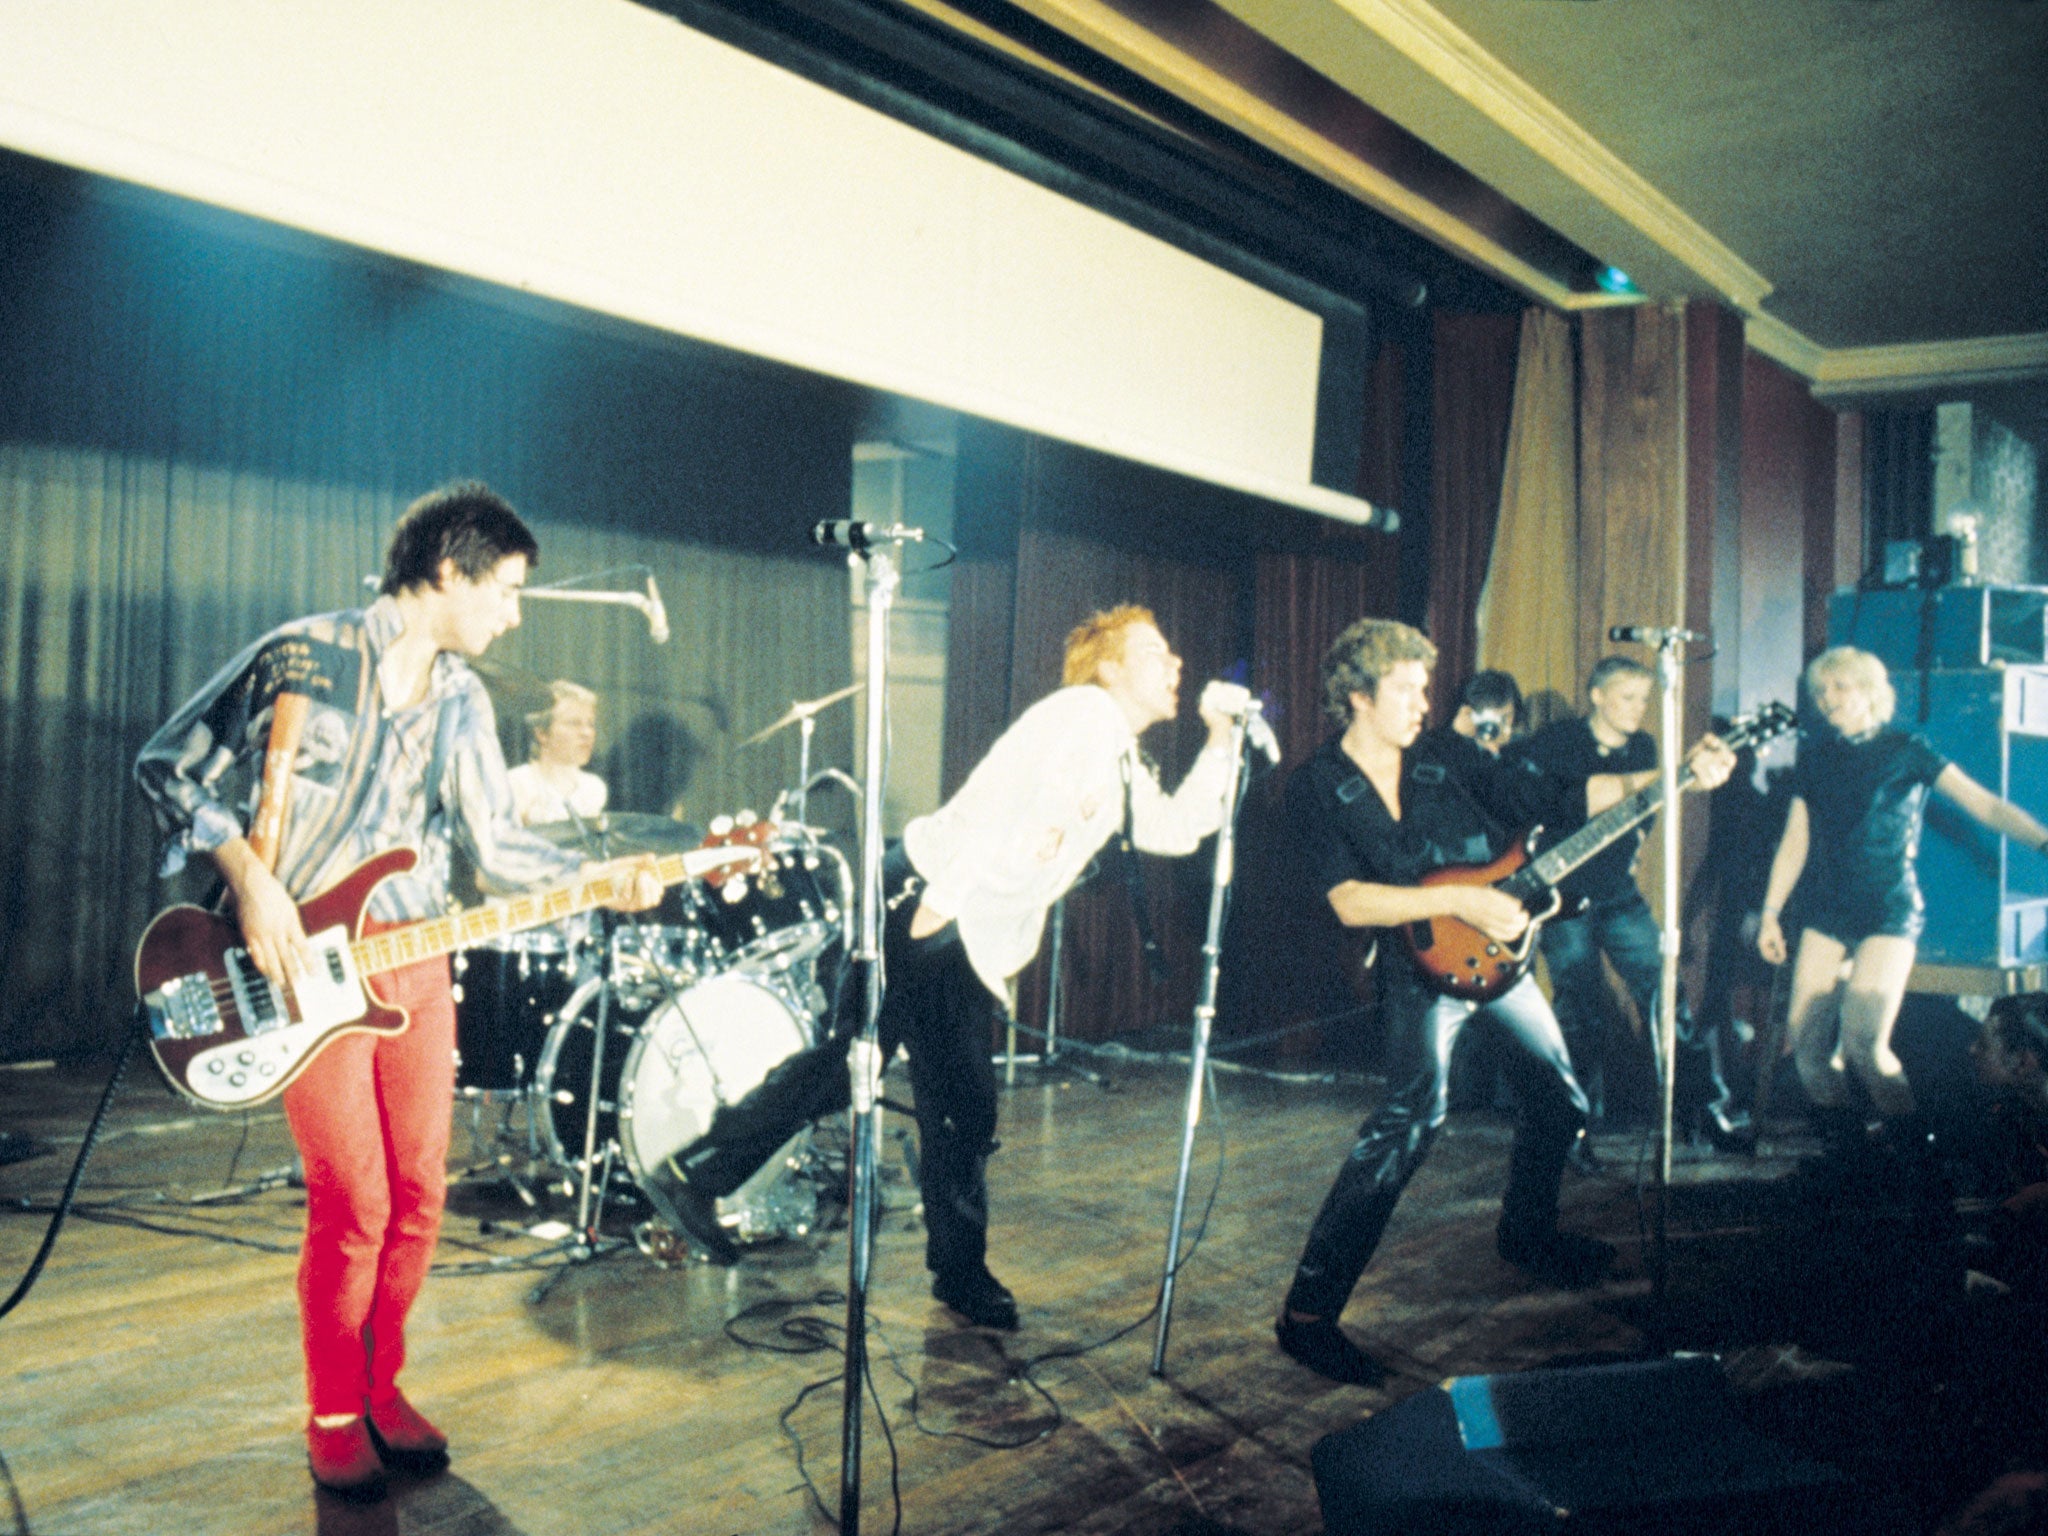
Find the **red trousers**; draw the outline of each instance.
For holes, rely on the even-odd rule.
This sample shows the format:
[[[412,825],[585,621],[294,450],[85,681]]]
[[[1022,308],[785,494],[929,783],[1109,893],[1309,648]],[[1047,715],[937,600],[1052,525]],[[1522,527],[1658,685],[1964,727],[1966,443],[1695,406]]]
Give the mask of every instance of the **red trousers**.
[[[429,1269],[445,1199],[447,1155],[452,1125],[455,1023],[449,964],[444,957],[378,976],[372,985],[380,997],[410,1014],[410,1026],[396,1037],[354,1033],[332,1041],[282,1096],[287,1119],[306,1168],[307,1218],[298,1282],[309,1399],[314,1415],[361,1413],[368,1402],[389,1400],[404,1359],[404,1321]]]

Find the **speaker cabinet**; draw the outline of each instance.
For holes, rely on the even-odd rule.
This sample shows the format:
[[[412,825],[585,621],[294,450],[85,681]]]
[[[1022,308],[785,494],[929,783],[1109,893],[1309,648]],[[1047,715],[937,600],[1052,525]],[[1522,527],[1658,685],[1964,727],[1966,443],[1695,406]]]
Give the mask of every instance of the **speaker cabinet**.
[[[1668,1536],[1852,1529],[1863,1501],[1853,1484],[1831,1466],[1799,1457],[1741,1424],[1716,1358],[1696,1354],[1649,1362],[1452,1379],[1318,1442],[1311,1459],[1328,1536],[1411,1536],[1415,1533],[1657,1533]]]

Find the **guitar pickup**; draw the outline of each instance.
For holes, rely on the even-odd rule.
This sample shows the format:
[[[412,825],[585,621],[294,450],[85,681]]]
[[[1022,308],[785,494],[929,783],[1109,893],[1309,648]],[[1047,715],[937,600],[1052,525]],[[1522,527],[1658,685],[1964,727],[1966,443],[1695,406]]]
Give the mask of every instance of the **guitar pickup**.
[[[169,979],[143,999],[153,1037],[160,1039],[192,1039],[218,1034],[222,1029],[221,1013],[208,976],[200,972]]]
[[[286,1009],[279,989],[259,971],[245,949],[232,947],[223,957],[242,1030],[245,1035],[259,1034],[278,1027],[285,1021]]]

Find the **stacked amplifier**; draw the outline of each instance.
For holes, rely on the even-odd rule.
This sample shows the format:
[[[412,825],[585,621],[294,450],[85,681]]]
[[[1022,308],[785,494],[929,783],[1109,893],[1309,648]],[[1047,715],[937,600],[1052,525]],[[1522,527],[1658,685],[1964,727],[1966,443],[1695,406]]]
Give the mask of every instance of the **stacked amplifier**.
[[[1842,590],[1832,595],[1829,619],[1830,645],[1852,645],[1877,655],[1886,665],[1897,693],[1896,726],[1919,732],[1972,779],[2048,821],[2048,588],[1960,585],[1919,589]],[[1922,965],[2010,969],[2048,962],[2048,859],[1983,828],[1943,796],[1931,797],[1917,865],[1928,913],[1918,957]],[[1807,700],[1801,724],[1819,724]]]

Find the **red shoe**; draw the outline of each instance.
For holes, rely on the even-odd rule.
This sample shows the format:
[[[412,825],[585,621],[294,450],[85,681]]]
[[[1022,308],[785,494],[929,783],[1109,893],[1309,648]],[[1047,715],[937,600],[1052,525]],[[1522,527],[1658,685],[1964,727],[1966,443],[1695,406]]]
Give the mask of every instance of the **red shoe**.
[[[330,1429],[309,1421],[307,1431],[309,1468],[317,1485],[350,1502],[369,1503],[382,1499],[386,1492],[383,1466],[366,1427],[366,1420],[360,1416]]]
[[[413,1474],[432,1474],[449,1466],[448,1438],[414,1408],[396,1388],[389,1399],[371,1404],[365,1417],[369,1436],[385,1466]]]

